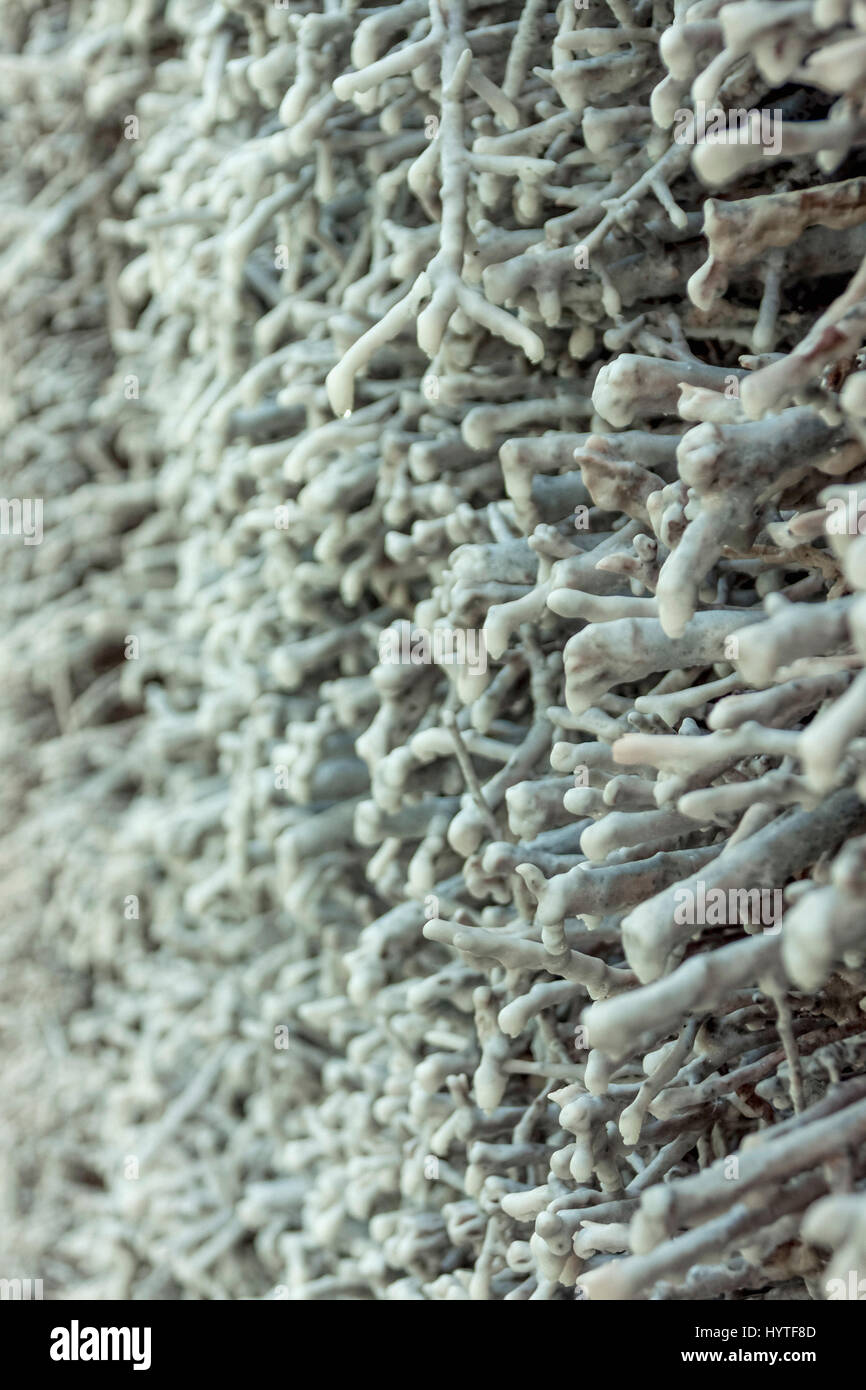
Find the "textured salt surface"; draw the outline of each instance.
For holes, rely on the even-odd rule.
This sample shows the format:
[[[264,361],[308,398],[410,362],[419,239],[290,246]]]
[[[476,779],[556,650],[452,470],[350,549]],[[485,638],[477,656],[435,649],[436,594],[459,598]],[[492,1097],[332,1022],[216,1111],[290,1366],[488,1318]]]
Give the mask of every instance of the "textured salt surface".
[[[404,0],[396,5],[128,0],[51,5],[7,0],[0,11],[0,294],[3,322],[0,697],[0,1037],[0,1275],[43,1277],[47,1297],[377,1299],[826,1298],[829,1280],[866,1268],[866,933],[866,550],[858,509],[866,500],[866,113],[866,5],[860,0],[588,0],[588,4]]]

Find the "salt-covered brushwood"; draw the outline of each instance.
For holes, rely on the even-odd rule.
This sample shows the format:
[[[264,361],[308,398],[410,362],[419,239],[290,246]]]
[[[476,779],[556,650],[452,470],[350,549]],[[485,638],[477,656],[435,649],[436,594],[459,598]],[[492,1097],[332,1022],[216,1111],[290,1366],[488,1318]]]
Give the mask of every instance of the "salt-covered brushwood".
[[[12,978],[1,1004],[19,1045],[2,1104],[21,1135],[35,1043],[57,997],[50,1089],[5,1195],[4,1226],[63,1296],[509,1299],[827,1296],[826,1279],[856,1254],[861,1172],[864,941],[859,912],[866,711],[862,681],[866,571],[858,522],[864,460],[862,6],[830,3],[553,3],[423,0],[376,6],[245,3],[74,8],[52,23],[16,0],[5,8],[2,67],[15,99],[0,151],[0,279],[16,349],[2,399],[5,491],[46,500],[43,545],[3,535],[6,668],[1,715]],[[486,670],[378,659],[380,635],[481,629]],[[701,133],[698,102],[756,114],[763,141]],[[675,921],[679,897],[722,889],[738,904],[721,919]],[[784,915],[757,924],[738,908],[760,890],[783,895]],[[19,1024],[32,977],[41,1007]],[[758,1226],[749,1194],[772,1187]]]

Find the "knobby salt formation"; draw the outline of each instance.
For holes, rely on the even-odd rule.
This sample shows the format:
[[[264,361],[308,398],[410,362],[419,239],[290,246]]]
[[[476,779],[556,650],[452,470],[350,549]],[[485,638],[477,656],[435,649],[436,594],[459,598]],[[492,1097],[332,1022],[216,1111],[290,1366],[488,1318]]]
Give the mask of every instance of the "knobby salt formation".
[[[0,284],[9,366],[0,383],[5,498],[44,501],[44,538],[1,535],[4,971],[0,1018],[11,1054],[0,1100],[9,1181],[0,1198],[10,1257],[67,1298],[536,1299],[818,1298],[866,1258],[866,935],[862,909],[866,873],[866,295],[866,5],[860,0],[525,0],[406,0],[394,5],[122,0],[51,6],[8,0],[0,15]]]

